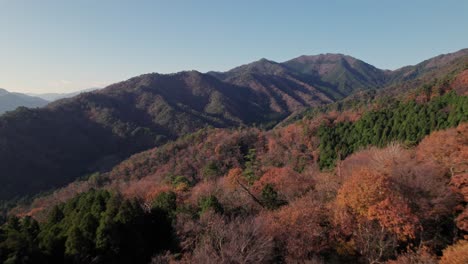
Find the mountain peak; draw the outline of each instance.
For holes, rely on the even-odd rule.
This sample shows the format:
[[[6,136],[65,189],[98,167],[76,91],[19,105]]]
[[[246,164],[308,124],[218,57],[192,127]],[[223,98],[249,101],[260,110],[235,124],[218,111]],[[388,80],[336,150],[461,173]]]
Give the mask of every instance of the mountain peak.
[[[238,76],[239,75],[249,74],[268,75],[277,75],[285,73],[287,70],[283,65],[274,61],[264,58],[260,59],[250,63],[239,66],[228,71],[227,74],[232,76],[234,75]]]
[[[196,70],[183,70],[185,71],[175,72],[177,73],[164,74],[162,75],[179,76],[197,76],[204,75],[204,74]]]
[[[385,72],[369,64],[350,56],[338,53],[325,53],[327,54],[311,55],[304,55],[285,62],[282,64],[292,70],[307,75],[315,76],[319,78],[323,81],[333,86],[343,93],[348,94],[356,90],[380,87],[384,81],[385,77]]]
[[[306,66],[309,70],[312,68],[322,74],[327,71],[330,66],[333,66],[344,62],[353,65],[357,63],[365,63],[351,56],[339,53],[324,53],[326,54],[310,55],[303,55],[285,62],[283,64],[287,65],[291,67],[298,68],[293,66]]]
[[[266,58],[262,58],[254,62],[255,64],[255,62],[260,63],[277,63]]]
[[[316,60],[319,59],[330,59],[349,58],[354,58],[348,55],[347,55],[340,53],[319,53],[321,54],[309,55],[302,55],[296,58],[295,58],[291,60],[302,59]]]

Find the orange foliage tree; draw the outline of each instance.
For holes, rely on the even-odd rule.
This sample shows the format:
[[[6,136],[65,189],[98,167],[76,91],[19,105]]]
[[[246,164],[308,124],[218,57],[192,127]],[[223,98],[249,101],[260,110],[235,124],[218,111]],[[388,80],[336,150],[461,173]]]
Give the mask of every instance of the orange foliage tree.
[[[253,184],[253,191],[257,194],[261,193],[261,190],[268,184],[273,185],[277,191],[289,201],[305,193],[313,187],[313,179],[311,175],[301,174],[295,171],[288,167],[278,168],[269,168],[263,175],[260,179]]]
[[[399,255],[395,260],[393,260],[387,261],[386,264],[437,264],[438,260],[436,256],[430,252],[427,248],[423,247],[414,252],[412,251]]]
[[[465,174],[459,174],[452,177],[451,182],[451,183],[453,187],[453,191],[460,194],[463,198],[463,202],[468,203],[468,173],[463,173]],[[467,239],[468,237],[468,205],[464,206],[460,203],[459,208],[461,212],[457,217],[456,219],[456,223],[458,228],[465,232],[465,235]]]
[[[262,218],[266,224],[266,231],[270,234],[274,236],[275,240],[278,244],[286,253],[288,262],[294,263],[304,261],[313,257],[328,249],[332,243],[329,234],[331,227],[326,209],[324,205],[312,199],[310,195],[307,195],[302,198],[273,212],[265,213]]]
[[[427,159],[428,157],[451,172],[450,184],[453,192],[459,195],[460,199],[458,206],[458,210],[459,214],[456,219],[455,223],[465,236],[468,237],[468,206],[466,205],[468,202],[468,174],[465,172],[468,171],[468,123],[462,123],[456,128],[449,129],[442,131],[438,131],[433,133],[424,139],[417,148],[417,157],[420,159]]]
[[[383,258],[389,257],[397,246],[397,241],[406,241],[414,238],[419,227],[418,219],[411,211],[409,207],[396,191],[392,187],[392,183],[388,177],[367,167],[353,170],[350,176],[344,183],[340,189],[336,199],[335,222],[343,234],[348,238],[342,244],[346,247],[354,247],[361,254],[366,257],[369,263],[374,263],[379,261]]]
[[[468,263],[468,241],[466,240],[461,240],[455,244],[451,246],[450,246],[443,251],[443,255],[439,263],[442,264],[464,264]]]

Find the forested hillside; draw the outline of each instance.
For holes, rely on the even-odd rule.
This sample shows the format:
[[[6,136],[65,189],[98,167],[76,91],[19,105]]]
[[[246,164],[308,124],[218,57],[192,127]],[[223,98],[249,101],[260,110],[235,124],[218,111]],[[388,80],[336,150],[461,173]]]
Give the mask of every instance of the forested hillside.
[[[194,72],[187,72],[174,75],[164,75],[154,74],[141,76],[96,92],[83,94],[71,99],[66,99],[55,102],[42,109],[22,109],[0,116],[0,157],[3,161],[0,165],[0,170],[4,172],[0,178],[1,187],[0,200],[27,194],[32,194],[65,184],[90,172],[108,169],[117,162],[132,154],[152,147],[209,125],[217,127],[227,127],[271,120],[270,113],[253,102],[257,96],[247,89],[223,83],[213,77]]]
[[[77,196],[66,203],[53,208],[46,221],[39,225],[37,221],[29,217],[21,218],[11,217],[1,230],[0,237],[0,260],[4,263],[127,263],[131,262],[140,263],[149,262],[153,254],[172,248],[174,243],[172,233],[172,229],[168,213],[161,208],[155,207],[146,212],[136,200],[130,201],[125,199],[118,195],[103,191],[92,191]]]
[[[19,220],[13,217],[3,226],[0,241],[3,261],[31,261],[48,263],[77,262],[109,263],[123,261],[129,256],[138,263],[167,263],[171,262],[190,263],[291,263],[307,261],[333,263],[454,263],[458,260],[464,261],[468,235],[466,183],[468,153],[467,96],[448,88],[440,96],[438,87],[431,87],[431,93],[381,104],[372,103],[367,110],[328,111],[267,131],[256,128],[223,129],[207,128],[164,145],[135,155],[116,166],[109,173],[97,173],[11,211],[12,215],[35,217],[39,224],[28,217]],[[143,231],[146,221],[151,221],[151,225]]]
[[[94,92],[81,94],[73,98],[60,100],[40,109],[21,108],[0,117],[0,187],[0,199],[7,200],[35,194],[62,186],[78,178],[96,172],[106,172],[113,166],[133,154],[161,145],[166,142],[208,126],[221,128],[247,126],[270,128],[291,114],[302,111],[310,106],[314,109],[344,99],[341,103],[352,105],[359,100],[361,94],[375,94],[382,90],[386,94],[403,89],[406,93],[442,76],[458,76],[467,64],[467,49],[455,53],[442,55],[419,64],[394,71],[381,70],[354,58],[339,54],[326,54],[315,56],[303,56],[280,64],[265,59],[224,72],[212,72],[205,74],[194,71],[163,75],[154,73],[139,76]],[[449,78],[446,83],[452,83],[453,79]]]
[[[382,263],[466,263],[468,228],[467,187],[468,133],[468,84],[465,51],[457,53],[434,58],[419,65],[395,72],[383,71],[348,56],[338,55],[305,56],[283,63],[262,60],[222,73],[185,72],[167,75],[155,74],[142,75],[97,91],[58,101],[40,109],[21,108],[0,117],[1,198],[8,199],[0,204],[0,263],[11,263]],[[388,77],[403,72],[405,81],[396,91],[405,91],[395,97],[392,90],[401,79]],[[14,200],[9,198],[53,189],[30,199]],[[408,84],[421,84],[408,89]]]
[[[406,102],[396,102],[383,109],[366,113],[357,122],[341,122],[333,124],[323,124],[319,129],[318,133],[320,140],[320,151],[319,164],[321,168],[328,168],[335,165],[335,160],[339,157],[343,159],[353,152],[369,145],[379,146],[382,147],[393,141],[398,141],[409,145],[413,145],[417,143],[430,132],[455,126],[462,122],[468,122],[468,97],[464,96],[458,96],[453,92],[436,98],[426,104],[419,104],[414,101]]]
[[[6,1],[0,1],[0,86],[11,90],[0,89],[0,264],[435,264],[468,264],[468,53],[466,27],[468,23],[468,1],[300,1]]]

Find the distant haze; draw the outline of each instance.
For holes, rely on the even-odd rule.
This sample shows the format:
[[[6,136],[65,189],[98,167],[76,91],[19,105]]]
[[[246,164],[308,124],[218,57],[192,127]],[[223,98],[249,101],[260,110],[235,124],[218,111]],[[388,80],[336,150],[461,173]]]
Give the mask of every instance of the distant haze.
[[[48,102],[48,101],[38,97],[30,96],[24,94],[18,93],[11,93],[4,89],[0,89],[0,115],[7,111],[11,111],[21,106],[32,108],[45,106]]]
[[[87,88],[89,89],[85,89],[78,91],[67,93],[42,93],[36,94],[32,93],[28,93],[28,95],[37,97],[41,98],[50,102],[53,101],[64,98],[69,98],[79,94],[96,90],[101,89],[99,88]]]

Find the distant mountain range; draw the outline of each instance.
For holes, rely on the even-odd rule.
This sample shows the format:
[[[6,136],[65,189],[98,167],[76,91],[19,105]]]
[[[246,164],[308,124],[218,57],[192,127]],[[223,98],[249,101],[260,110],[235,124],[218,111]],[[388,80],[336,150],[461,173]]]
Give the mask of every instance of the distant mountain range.
[[[24,94],[8,92],[8,91],[4,89],[0,89],[0,115],[7,111],[13,110],[21,106],[32,108],[45,106],[48,102],[48,101],[38,97],[30,96]]]
[[[202,73],[193,71],[170,74],[144,74],[102,89],[53,102],[40,109],[20,109],[0,116],[0,172],[0,200],[10,198],[16,195],[32,194],[68,183],[76,178],[95,171],[106,170],[118,162],[135,153],[161,144],[207,126],[222,127],[255,126],[270,127],[295,112],[308,108],[335,102],[361,91],[372,89],[383,90],[413,89],[425,81],[465,69],[468,64],[468,48],[458,52],[439,56],[413,66],[408,66],[394,71],[382,70],[355,58],[340,54],[325,54],[314,56],[303,56],[281,63],[264,59],[238,67],[226,72],[214,72]]]
[[[28,95],[38,97],[50,102],[65,98],[69,98],[73,97],[82,93],[89,92],[100,89],[101,88],[90,88],[70,93],[41,93],[43,94],[28,93]]]
[[[100,89],[101,88],[91,88],[75,92],[69,93],[50,93],[38,94],[28,93],[28,94],[12,92],[0,88],[0,115],[8,111],[14,110],[19,107],[35,108],[44,106],[51,102],[61,99],[73,97],[82,93],[88,92]]]

